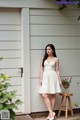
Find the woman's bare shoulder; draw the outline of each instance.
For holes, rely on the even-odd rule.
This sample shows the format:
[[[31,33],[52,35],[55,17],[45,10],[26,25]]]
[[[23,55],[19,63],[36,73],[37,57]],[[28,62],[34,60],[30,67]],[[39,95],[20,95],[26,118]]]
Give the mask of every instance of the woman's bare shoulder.
[[[55,62],[59,62],[59,58],[57,57],[55,57]]]
[[[41,61],[43,61],[43,55],[40,60]]]

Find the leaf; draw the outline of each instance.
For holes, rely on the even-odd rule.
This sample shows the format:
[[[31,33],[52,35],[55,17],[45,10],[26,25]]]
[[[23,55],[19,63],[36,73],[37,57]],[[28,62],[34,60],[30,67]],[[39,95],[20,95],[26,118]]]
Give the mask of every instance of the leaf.
[[[0,57],[0,60],[4,59],[2,58],[4,57]]]
[[[16,107],[15,103],[10,103],[12,104],[8,104],[8,109],[17,109],[17,105]]]
[[[0,98],[0,103],[3,103],[7,101],[9,99],[5,97],[7,96],[3,96],[1,97]]]
[[[8,82],[6,82],[4,86],[6,88],[7,88],[12,85]]]
[[[8,100],[9,101],[11,102],[14,97],[15,99],[16,95],[14,91],[12,92],[5,92],[4,91],[3,96],[5,96]]]
[[[80,20],[80,16],[79,15],[78,20]]]
[[[15,104],[20,105],[22,104],[22,101],[18,99],[18,100],[15,101]]]
[[[0,90],[0,95],[1,97],[2,93]]]
[[[10,92],[12,94],[16,94],[17,91],[15,90]]]
[[[76,103],[73,104],[75,105],[73,106],[78,107],[78,104]]]
[[[78,86],[80,83],[80,82],[77,82]]]
[[[61,4],[63,5],[59,8],[59,10],[63,10],[64,8],[68,8],[67,7],[65,4]]]
[[[4,82],[0,83],[0,92],[3,91],[7,90],[8,87],[12,85],[11,84],[7,82],[2,83]]]
[[[8,104],[4,103],[2,103],[3,105],[3,110],[8,110]]]
[[[6,75],[2,73],[1,72],[0,78],[3,78],[1,79],[6,80],[10,78],[10,76]]]
[[[9,97],[11,99],[15,98],[17,96],[14,94],[10,94]]]
[[[2,110],[3,106],[2,102],[1,104],[0,102],[0,110]]]
[[[1,93],[4,88],[4,84],[1,84],[0,82],[0,89]]]
[[[18,91],[14,90],[16,91],[11,91],[10,93],[10,97],[11,99],[16,97],[16,92]]]
[[[9,102],[10,100],[10,93],[8,92],[6,92],[4,96],[6,97]]]

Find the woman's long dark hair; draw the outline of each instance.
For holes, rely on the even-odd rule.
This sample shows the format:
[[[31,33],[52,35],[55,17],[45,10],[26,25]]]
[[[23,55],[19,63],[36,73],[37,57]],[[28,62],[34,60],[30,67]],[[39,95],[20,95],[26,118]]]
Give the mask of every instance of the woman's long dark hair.
[[[48,57],[48,55],[46,51],[47,47],[52,47],[50,48],[54,51],[53,54],[54,57],[57,57],[54,45],[52,44],[48,44],[45,48],[45,53],[43,58],[42,65],[44,68],[44,62]]]

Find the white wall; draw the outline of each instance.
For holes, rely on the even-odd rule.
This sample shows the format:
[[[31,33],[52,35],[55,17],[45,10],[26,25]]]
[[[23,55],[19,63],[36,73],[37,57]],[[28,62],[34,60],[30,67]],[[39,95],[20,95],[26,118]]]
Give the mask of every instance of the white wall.
[[[70,91],[74,94],[72,98],[72,103],[74,104],[75,102],[79,103],[79,101],[80,95],[76,93],[80,90],[80,85],[78,88],[77,83],[77,81],[80,81],[80,62],[79,64],[80,58],[79,54],[80,52],[80,21],[77,21],[77,19],[79,12],[78,10],[65,10],[62,12],[61,12],[56,9],[55,10],[49,9],[30,9],[30,37],[31,47],[30,52],[31,50],[31,112],[34,112],[43,111],[47,110],[38,92],[39,90],[39,73],[40,61],[41,55],[42,57],[44,53],[44,49],[47,44],[50,43],[54,44],[56,48],[57,56],[59,57],[60,61],[60,68],[61,76],[72,76],[72,81]],[[58,109],[60,100],[60,98],[61,97],[57,96],[57,104],[55,109]],[[75,106],[72,107],[75,108]]]

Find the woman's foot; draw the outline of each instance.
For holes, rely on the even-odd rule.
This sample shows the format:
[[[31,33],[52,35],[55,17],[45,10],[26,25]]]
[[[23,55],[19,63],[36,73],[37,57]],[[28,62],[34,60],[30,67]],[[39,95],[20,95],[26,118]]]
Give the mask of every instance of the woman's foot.
[[[54,112],[50,113],[49,118],[50,116],[49,120],[54,120],[54,114],[53,113]]]
[[[51,119],[50,118],[50,112],[47,118],[47,120]]]
[[[54,111],[53,114],[54,118],[56,118],[56,113]]]
[[[54,116],[50,117],[50,119],[48,120],[54,120]]]
[[[50,116],[49,117],[48,115],[47,120],[50,120]]]

